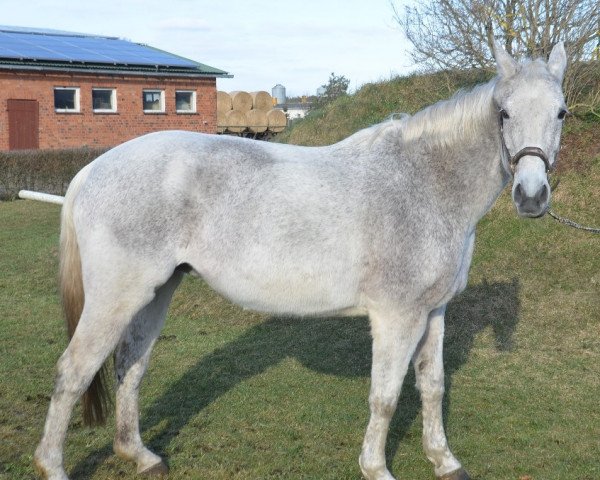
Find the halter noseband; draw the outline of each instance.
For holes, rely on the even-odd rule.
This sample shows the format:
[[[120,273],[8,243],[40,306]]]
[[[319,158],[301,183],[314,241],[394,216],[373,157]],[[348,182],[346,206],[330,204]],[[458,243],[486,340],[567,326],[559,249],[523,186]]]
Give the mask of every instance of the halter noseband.
[[[503,116],[501,111],[499,116],[500,126],[500,134],[503,150],[507,153],[509,167],[511,172],[514,176],[517,165],[521,158],[525,156],[535,156],[541,159],[544,163],[546,173],[552,172],[554,169],[545,153],[541,148],[528,146],[523,148],[512,157],[506,145],[503,130]]]

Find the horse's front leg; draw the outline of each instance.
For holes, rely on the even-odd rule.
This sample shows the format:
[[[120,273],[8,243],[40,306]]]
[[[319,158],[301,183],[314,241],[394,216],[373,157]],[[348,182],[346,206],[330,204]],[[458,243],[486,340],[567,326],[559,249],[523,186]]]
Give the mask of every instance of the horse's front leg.
[[[442,403],[444,391],[443,347],[445,306],[431,312],[426,331],[414,355],[414,364],[418,389],[421,393],[423,413],[423,445],[426,456],[434,464],[437,480],[469,480],[469,477],[449,449],[443,425],[442,414]]]
[[[385,450],[386,440],[390,422],[396,408],[402,384],[411,358],[425,330],[427,316],[414,314],[409,315],[393,312],[369,311],[373,341],[373,352],[370,395],[369,402],[371,415],[366,432],[359,461],[362,473],[367,480],[395,480],[386,467]]]

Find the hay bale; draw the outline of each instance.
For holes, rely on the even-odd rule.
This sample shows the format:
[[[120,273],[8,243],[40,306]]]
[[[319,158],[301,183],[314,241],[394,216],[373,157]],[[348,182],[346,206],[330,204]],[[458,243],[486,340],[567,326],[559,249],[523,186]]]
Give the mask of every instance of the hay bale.
[[[229,111],[233,109],[231,96],[227,92],[221,91],[217,91],[217,112],[225,112]]]
[[[282,110],[277,109],[273,109],[267,112],[267,118],[268,130],[274,133],[278,133],[283,131],[287,125],[287,118],[285,114]]]
[[[221,111],[217,110],[217,133],[221,134],[225,133],[226,129],[227,123],[226,111]]]
[[[247,127],[246,122],[246,113],[236,110],[232,110],[225,113],[224,127],[227,132],[236,133],[240,133],[244,131]]]
[[[270,110],[273,106],[273,99],[269,93],[265,91],[258,91],[254,92],[249,92],[253,100],[253,109],[257,109],[266,111]]]
[[[245,113],[246,117],[246,124],[250,132],[255,133],[261,133],[266,131],[268,126],[267,114],[267,110],[257,109],[253,109]]]
[[[246,112],[252,109],[253,102],[252,97],[248,92],[242,91],[234,91],[229,94],[232,100],[232,106],[233,110],[242,112]]]

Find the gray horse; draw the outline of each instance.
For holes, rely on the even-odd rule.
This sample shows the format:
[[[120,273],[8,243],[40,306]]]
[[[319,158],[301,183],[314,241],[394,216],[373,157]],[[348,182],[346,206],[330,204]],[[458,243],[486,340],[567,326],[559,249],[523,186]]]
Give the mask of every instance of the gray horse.
[[[518,63],[499,47],[495,51],[499,75],[488,83],[434,105],[414,115],[386,121],[331,146],[314,148],[283,145],[177,131],[150,134],[116,147],[85,167],[74,179],[64,201],[61,232],[61,287],[71,341],[58,362],[58,373],[42,439],[35,453],[36,468],[49,480],[67,479],[61,454],[74,402],[83,394],[86,423],[102,422],[106,410],[101,368],[111,352],[115,351],[116,387],[116,434],[113,448],[118,455],[136,462],[139,473],[166,475],[166,465],[142,443],[139,431],[138,391],[153,346],[163,324],[172,295],[185,271],[199,276],[228,299],[244,307],[273,313],[299,315],[368,314],[373,340],[370,416],[359,461],[365,479],[391,480],[384,454],[388,429],[410,361],[414,364],[423,406],[423,445],[439,479],[463,480],[469,477],[449,449],[442,423],[444,314],[447,302],[465,287],[472,255],[476,225],[512,178],[512,195],[518,215],[537,218],[547,211],[550,194],[546,173],[553,168],[559,148],[562,120],[566,113],[561,87],[566,61],[564,46],[556,44],[548,59]]]

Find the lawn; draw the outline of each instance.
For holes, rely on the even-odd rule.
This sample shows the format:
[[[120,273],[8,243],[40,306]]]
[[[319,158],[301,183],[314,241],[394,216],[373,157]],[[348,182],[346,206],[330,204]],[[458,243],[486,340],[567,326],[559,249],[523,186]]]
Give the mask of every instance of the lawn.
[[[449,307],[447,318],[445,419],[451,447],[475,480],[595,480],[600,479],[600,254],[600,237],[560,225],[547,216],[534,222],[517,218],[506,194],[479,226],[475,254],[468,287]],[[143,437],[152,449],[167,457],[173,479],[360,479],[357,460],[368,415],[370,343],[367,319],[295,319],[267,317],[236,308],[215,294],[201,281],[188,277],[176,294],[165,328],[159,340],[141,394]],[[0,479],[33,479],[32,454],[39,439],[52,389],[55,363],[66,344],[56,286],[59,207],[27,201],[0,202]],[[135,467],[112,455],[113,417],[105,428],[83,428],[78,409],[72,418],[65,452],[67,470],[73,479],[135,478]],[[420,407],[413,374],[409,372],[386,449],[392,472],[400,479],[433,479],[433,470],[421,449]],[[587,224],[600,224],[600,157],[584,160],[581,167],[564,173],[553,204],[557,211]]]

